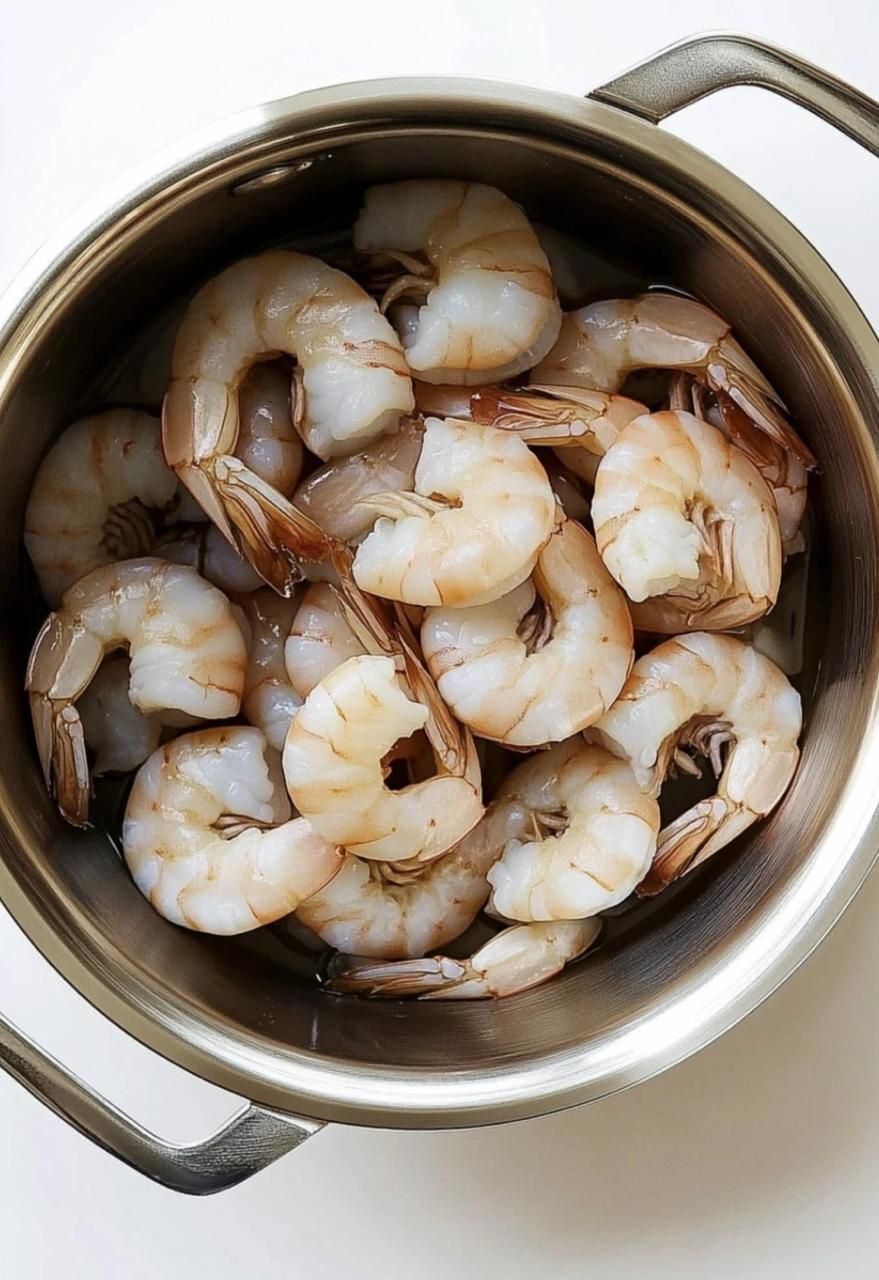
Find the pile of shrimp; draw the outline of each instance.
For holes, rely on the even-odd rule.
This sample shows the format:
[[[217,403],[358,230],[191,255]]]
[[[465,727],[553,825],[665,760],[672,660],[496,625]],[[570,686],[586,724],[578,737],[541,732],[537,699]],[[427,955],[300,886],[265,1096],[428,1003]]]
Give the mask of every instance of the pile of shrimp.
[[[233,935],[278,922],[304,945],[336,953],[320,970],[331,990],[372,996],[453,999],[508,996],[551,978],[595,944],[609,909],[664,890],[776,808],[797,769],[802,718],[799,696],[783,671],[748,640],[749,628],[775,606],[786,561],[802,552],[808,471],[815,461],[789,421],[782,401],[718,314],[696,300],[667,292],[593,302],[563,315],[548,259],[524,211],[500,191],[479,183],[416,179],[368,189],[343,266],[282,249],[235,262],[194,293],[177,330],[160,419],[136,408],[110,408],[66,426],[40,465],[27,504],[24,541],[50,612],[34,642],[26,677],[40,766],[64,820],[88,826],[95,776],[131,775],[119,841],[134,886],[174,926]],[[668,778],[709,768],[717,789],[669,819],[658,803]],[[647,368],[659,374],[660,399],[645,405],[627,394],[629,374]]]

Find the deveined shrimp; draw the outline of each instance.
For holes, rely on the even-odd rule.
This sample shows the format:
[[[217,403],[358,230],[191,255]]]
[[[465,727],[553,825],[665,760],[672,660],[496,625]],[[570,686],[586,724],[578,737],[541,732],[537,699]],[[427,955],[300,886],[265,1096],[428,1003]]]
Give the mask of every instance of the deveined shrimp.
[[[713,390],[726,393],[760,429],[808,466],[814,465],[814,457],[787,420],[783,403],[766,379],[731,335],[731,326],[703,303],[678,295],[654,292],[634,298],[596,302],[565,316],[557,344],[531,375],[536,383],[582,387],[605,392],[618,392],[630,372],[647,367],[688,371]]]
[[[325,838],[365,858],[396,862],[425,862],[437,857],[457,843],[477,823],[483,812],[475,751],[470,777],[444,773],[393,792],[385,784],[381,761],[395,743],[427,725],[429,709],[424,703],[409,699],[397,682],[395,662],[390,657],[365,655],[351,658],[328,674],[310,693],[290,726],[282,758],[290,796],[297,808]]]
[[[381,864],[348,854],[338,875],[298,909],[298,919],[331,946],[344,953],[373,958],[394,960],[420,956],[455,939],[470,927],[489,896],[487,873],[510,839],[522,835],[528,830],[529,816],[512,790],[507,794],[502,786],[497,798],[480,822],[450,851],[422,868],[418,875],[391,881]]]
[[[501,998],[521,992],[547,981],[588,950],[601,932],[601,923],[596,917],[582,920],[521,924],[502,930],[466,959],[438,956],[376,964],[356,962],[329,983],[330,989],[370,997],[399,998],[413,996],[423,999],[468,999]]]
[[[637,418],[624,429],[599,464],[592,505],[596,542],[605,564],[636,606],[632,613],[636,627],[661,632],[682,632],[696,627],[718,629],[744,624],[765,614],[775,602],[780,582],[782,558],[778,521],[773,495],[753,464],[713,426],[684,411],[666,411]]]
[[[421,451],[423,432],[420,422],[405,418],[397,431],[384,435],[359,452],[327,463],[313,472],[297,489],[292,500],[295,506],[314,520],[327,535],[347,542],[359,538],[371,529],[375,519],[374,512],[361,504],[363,500],[379,494],[396,491],[409,492],[414,488],[416,467]]]
[[[535,746],[571,737],[602,715],[618,694],[634,661],[632,624],[625,598],[605,567],[590,535],[575,521],[565,520],[542,549],[532,577],[501,599],[486,605],[463,609],[435,608],[427,610],[420,633],[426,663],[453,714],[477,734],[515,747]]]
[[[651,866],[660,822],[656,799],[642,791],[630,766],[604,749],[574,738],[532,758],[516,771],[515,792],[532,817],[532,831],[507,842],[501,857],[488,872],[493,908],[505,919],[523,921],[583,919],[618,904],[631,894]]]
[[[122,832],[123,854],[138,888],[161,915],[175,924],[214,934],[238,934],[272,922],[294,911],[308,895],[324,886],[341,867],[341,853],[326,842],[301,817],[279,822],[278,800],[266,760],[266,739],[257,728],[233,726],[214,727],[180,737],[156,751],[137,773],[127,805]]]
[[[304,699],[323,678],[348,658],[364,653],[364,648],[348,624],[336,592],[328,583],[314,583],[307,588],[296,611],[285,642],[284,657],[289,682],[300,699]]]
[[[808,472],[801,459],[760,430],[740,407],[723,392],[716,393],[713,404],[706,403],[709,394],[701,383],[681,373],[671,383],[669,402],[671,408],[689,410],[713,424],[749,458],[771,488],[775,500],[783,549],[787,556],[803,549],[801,527],[807,499]]]
[[[270,746],[278,752],[282,750],[291,720],[303,701],[289,679],[285,665],[285,646],[297,608],[297,602],[279,596],[269,588],[263,588],[244,599],[241,604],[248,631],[248,660],[241,710],[245,718],[263,731]]]
[[[148,557],[100,567],[88,574],[64,594],[59,609],[48,616],[31,650],[26,679],[38,751],[47,785],[53,790],[63,816],[74,825],[86,825],[88,812],[89,778],[80,717],[76,705],[108,653],[127,647],[130,658],[129,697],[134,706],[144,712],[172,709],[203,718],[225,719],[238,713],[244,683],[246,659],[244,640],[226,597],[191,569]]]
[[[129,772],[143,763],[159,744],[163,727],[158,717],[145,714],[132,704],[129,694],[129,664],[126,657],[119,655],[110,658],[102,664],[77,705],[86,745],[95,755],[92,772],[95,777],[110,772]]]
[[[733,637],[698,632],[665,641],[637,661],[616,703],[588,733],[631,764],[642,787],[657,795],[672,766],[699,772],[685,752],[688,746],[708,756],[719,779],[717,794],[696,804],[661,832],[654,864],[640,893],[652,894],[704,861],[774,809],[789,785],[799,760],[798,740],[802,724],[800,696],[779,669],[765,656]]]
[[[56,607],[66,589],[94,568],[148,552],[155,540],[154,513],[170,508],[177,490],[177,479],[162,458],[159,422],[140,410],[114,409],[75,422],[64,431],[40,464],[28,501],[25,516],[24,541],[49,606]]]
[[[429,383],[476,384],[511,377],[529,368],[549,352],[559,334],[561,313],[548,261],[524,212],[503,193],[484,184],[445,180],[409,180],[370,188],[353,231],[356,249],[399,254],[403,272],[384,294],[383,310],[399,296],[424,300],[412,322],[405,325],[402,336],[408,362],[416,377]]]
[[[162,430],[166,460],[224,535],[245,555],[265,580],[287,594],[300,575],[291,545],[299,546],[301,528],[288,501],[234,454],[239,435],[239,386],[252,364],[285,353],[300,361],[296,406],[306,444],[322,457],[350,452],[394,425],[413,405],[411,381],[399,341],[371,298],[351,279],[315,258],[279,249],[234,264],[204,285],[190,304],[176,338],[172,362],[172,380],[163,405]]]
[[[362,504],[382,518],[358,548],[354,562],[354,578],[362,589],[413,605],[459,605],[483,603],[497,599],[529,577],[541,549],[549,537],[556,518],[555,500],[543,467],[521,439],[506,432],[472,423],[429,418],[426,422],[413,493],[380,494],[367,499]]]

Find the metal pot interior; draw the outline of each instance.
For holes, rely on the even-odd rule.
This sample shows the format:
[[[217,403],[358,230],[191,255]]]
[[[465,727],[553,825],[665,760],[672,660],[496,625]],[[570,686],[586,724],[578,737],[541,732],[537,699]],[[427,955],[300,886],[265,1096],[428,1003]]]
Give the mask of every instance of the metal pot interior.
[[[725,207],[723,195],[642,146],[613,137],[612,111],[585,106],[576,147],[534,126],[525,134],[474,124],[462,106],[460,119],[401,129],[386,121],[309,148],[285,177],[234,191],[236,184],[292,156],[292,142],[281,136],[255,154],[203,169],[153,199],[135,226],[123,220],[71,269],[70,282],[30,335],[26,354],[9,377],[2,415],[2,690],[7,722],[0,743],[4,878],[7,899],[38,942],[117,1018],[123,1005],[139,1010],[135,1030],[162,1021],[161,1048],[222,1082],[275,1104],[392,1123],[450,1123],[533,1112],[637,1078],[708,1038],[735,1006],[781,978],[772,960],[800,932],[808,943],[809,918],[845,883],[848,896],[869,862],[863,839],[876,797],[851,795],[871,740],[875,679],[877,481],[875,448],[864,420],[875,415],[875,394],[854,348],[826,306],[739,215]],[[586,287],[570,304],[663,282],[697,294],[724,314],[785,396],[822,464],[813,492],[817,521],[809,573],[811,598],[801,687],[807,710],[802,764],[790,793],[772,819],[662,898],[613,919],[604,946],[542,989],[492,1004],[369,1003],[329,995],[317,985],[310,962],[277,928],[230,940],[195,935],[163,922],[135,890],[110,841],[100,830],[75,833],[58,820],[40,777],[21,689],[26,654],[41,612],[21,544],[22,511],[32,475],[53,437],[76,416],[111,402],[136,402],[157,411],[165,377],[167,338],[183,300],[213,271],[243,253],[280,243],[317,250],[343,237],[368,183],[421,174],[490,180],[522,203],[534,219],[598,250]],[[333,1102],[334,1081],[342,1076],[375,1082],[369,1108]],[[465,1103],[445,1114],[433,1087],[459,1077],[472,1083]],[[530,1085],[505,1101],[491,1083],[518,1069],[534,1072]],[[693,993],[701,1001],[676,1029],[666,1019]],[[404,1115],[393,1078],[408,1080]],[[100,803],[106,813],[119,798],[107,790]],[[590,134],[590,110],[602,124]]]

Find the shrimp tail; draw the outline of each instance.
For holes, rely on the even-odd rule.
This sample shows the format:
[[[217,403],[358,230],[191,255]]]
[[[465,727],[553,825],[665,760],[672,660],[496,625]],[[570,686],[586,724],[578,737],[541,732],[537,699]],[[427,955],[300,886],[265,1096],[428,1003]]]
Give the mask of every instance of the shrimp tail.
[[[527,443],[560,447],[580,445],[589,434],[588,421],[582,406],[567,399],[551,398],[544,392],[511,390],[502,386],[485,386],[472,395],[470,403],[473,421],[519,434]]]
[[[448,775],[465,779],[478,796],[481,789],[481,771],[473,735],[454,718],[419,655],[416,641],[408,620],[400,609],[393,618],[381,600],[361,590],[355,582],[352,569],[353,557],[350,549],[341,544],[333,544],[331,560],[340,580],[340,588],[334,589],[349,626],[367,651],[393,658],[408,686],[411,697],[427,708],[428,716],[424,729],[440,767]]]
[[[90,777],[83,728],[79,713],[73,705],[65,704],[60,710],[53,706],[51,700],[40,694],[30,694],[30,701],[33,724],[39,757],[46,784],[56,800],[63,817],[72,825],[82,828],[89,827],[88,812],[91,792]]]
[[[434,286],[433,277],[425,278],[423,274],[408,272],[399,276],[387,288],[382,295],[379,304],[380,311],[384,316],[395,301],[402,299],[409,301],[416,301],[420,304],[424,302]]]
[[[376,998],[402,998],[414,996],[424,998],[440,994],[447,999],[481,998],[492,994],[482,977],[476,974],[469,963],[444,956],[431,957],[376,964],[356,964],[330,981],[329,986],[334,991]]]
[[[359,500],[357,506],[374,513],[376,517],[384,517],[395,521],[410,517],[427,518],[447,508],[449,504],[414,492],[387,492],[373,495]]]
[[[330,561],[339,579],[339,586],[331,588],[349,628],[366,651],[375,655],[393,657],[399,670],[403,667],[396,639],[394,625],[389,613],[382,600],[361,590],[353,577],[353,552],[345,544],[333,541],[330,552]]]
[[[712,840],[712,850],[706,850],[705,846],[719,831],[730,815],[730,807],[723,799],[716,795],[700,801],[667,826],[660,834],[652,867],[636,889],[638,897],[650,897],[654,896],[698,865],[720,846],[716,839]]]
[[[377,998],[396,998],[415,996],[421,999],[472,999],[499,998],[523,991],[547,981],[592,946],[600,934],[601,921],[593,917],[581,920],[522,924],[503,929],[470,957],[459,960],[444,955],[378,964],[354,961],[349,969],[331,980],[329,985],[334,990]]]
[[[818,466],[815,456],[796,432],[786,417],[785,406],[772,389],[762,378],[758,381],[750,367],[750,362],[735,340],[728,337],[719,344],[718,358],[710,361],[706,370],[708,385],[716,392],[724,392],[736,404],[775,442],[798,458],[809,470]]]
[[[278,492],[232,455],[220,455],[211,462],[209,474],[213,489],[231,528],[233,545],[261,577],[282,596],[289,598],[303,577],[300,561],[320,561],[329,554],[329,540],[309,517],[300,512]]]
[[[473,734],[457,721],[442,698],[435,682],[409,643],[401,637],[400,642],[407,682],[414,698],[428,708],[429,714],[424,729],[439,763],[447,774],[466,779],[477,795],[480,789],[481,772]]]

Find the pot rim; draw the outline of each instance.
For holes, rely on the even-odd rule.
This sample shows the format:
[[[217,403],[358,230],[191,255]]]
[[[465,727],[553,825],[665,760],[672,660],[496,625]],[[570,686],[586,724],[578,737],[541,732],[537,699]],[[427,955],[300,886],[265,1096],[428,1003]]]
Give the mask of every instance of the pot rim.
[[[95,1007],[147,1046],[212,1083],[279,1110],[301,1111],[317,1119],[397,1127],[454,1127],[534,1116],[592,1100],[644,1080],[702,1048],[750,1012],[793,972],[830,929],[866,877],[879,847],[876,783],[869,775],[862,755],[846,789],[849,804],[840,804],[817,843],[818,854],[795,873],[770,917],[759,907],[738,939],[736,953],[706,958],[646,1020],[588,1045],[502,1068],[439,1074],[382,1066],[360,1067],[289,1051],[282,1054],[257,1037],[211,1021],[144,980],[133,966],[122,972],[101,950],[98,931],[78,918],[79,936],[50,922],[6,863],[0,858],[0,899],[43,956]],[[596,134],[651,154],[724,197],[739,222],[819,301],[860,361],[879,396],[879,340],[854,300],[822,257],[782,214],[732,173],[689,144],[617,108],[555,92],[483,80],[411,77],[353,83],[314,90],[238,113],[178,142],[119,178],[72,218],[31,258],[0,298],[0,399],[27,358],[28,338],[49,317],[71,281],[117,233],[153,214],[169,195],[212,169],[218,183],[225,182],[245,146],[254,167],[283,143],[290,154],[320,151],[367,128],[376,132],[422,116],[435,129],[469,109],[470,129],[496,134],[528,133],[577,147]],[[870,726],[879,724],[879,701],[873,690]],[[474,105],[494,123],[472,124]]]

